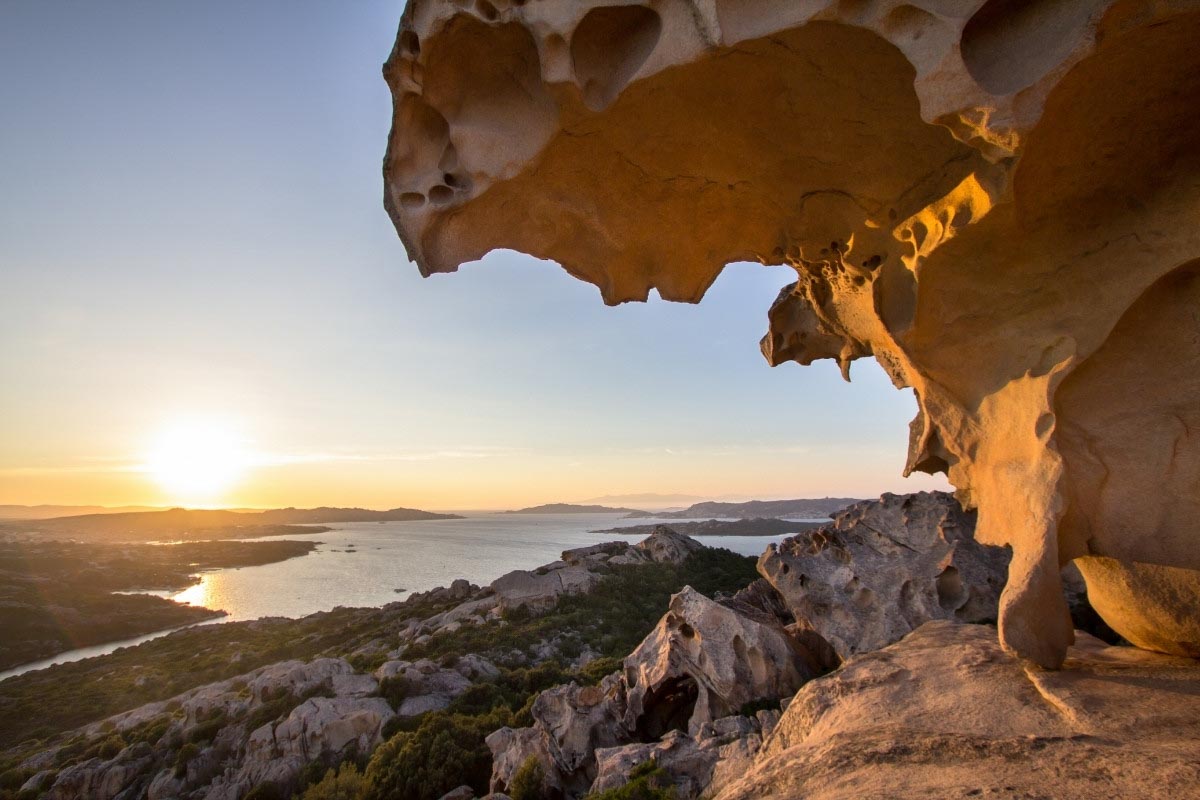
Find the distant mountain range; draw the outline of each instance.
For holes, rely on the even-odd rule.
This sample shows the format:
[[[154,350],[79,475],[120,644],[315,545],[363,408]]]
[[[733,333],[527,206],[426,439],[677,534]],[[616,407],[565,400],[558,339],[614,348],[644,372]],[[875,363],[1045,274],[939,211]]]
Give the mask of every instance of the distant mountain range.
[[[672,512],[657,512],[637,511],[629,513],[628,518],[641,518],[652,517],[678,519],[717,518],[734,518],[738,519],[795,517],[804,518],[825,518],[861,500],[854,498],[828,498],[817,498],[765,501],[757,500],[736,503],[710,501],[697,503],[682,511]]]
[[[563,514],[576,513],[580,514],[589,513],[593,514],[602,513],[623,513],[629,515],[635,514],[653,516],[647,512],[636,509],[598,505],[589,505],[565,503],[552,503],[503,512],[511,514]]]
[[[678,533],[693,537],[714,536],[769,536],[798,533],[827,524],[827,522],[793,521],[769,518],[763,519],[753,519],[692,521],[671,523],[669,528]],[[662,523],[657,524],[635,525],[588,531],[592,533],[614,534],[628,536],[642,536],[652,534]]]
[[[848,506],[861,501],[855,498],[831,498],[827,497],[784,500],[757,500],[742,502],[729,502],[707,501],[696,503],[681,511],[655,511],[603,505],[568,503],[551,503],[504,512],[512,514],[578,514],[623,513],[629,518],[708,519],[719,518],[750,519],[776,518],[826,518]]]
[[[260,511],[197,510],[177,508],[167,510],[86,514],[51,518],[8,521],[2,526],[8,530],[88,538],[193,538],[199,534],[220,538],[307,533],[312,530],[290,526],[310,524],[458,519],[460,515],[435,513],[414,509],[398,508],[382,511],[357,508],[339,508],[321,507],[310,509],[289,508]]]
[[[44,505],[6,505],[0,504],[0,520],[35,519],[44,519],[74,515],[97,514],[106,514],[164,510],[159,507],[135,506],[110,507],[98,506]]]
[[[670,508],[678,510],[699,502],[711,499],[711,497],[682,494],[635,493],[633,494],[607,495],[578,500],[577,504],[595,504],[609,506],[628,506],[639,509],[661,509]]]

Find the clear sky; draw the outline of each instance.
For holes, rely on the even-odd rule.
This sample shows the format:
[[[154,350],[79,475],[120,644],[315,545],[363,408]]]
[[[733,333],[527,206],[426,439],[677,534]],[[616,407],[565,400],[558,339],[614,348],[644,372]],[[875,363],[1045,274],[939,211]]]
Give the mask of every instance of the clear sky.
[[[870,494],[946,486],[940,479],[900,477],[913,398],[894,390],[874,363],[857,362],[852,385],[843,384],[832,362],[769,369],[757,350],[767,307],[791,273],[755,265],[729,266],[699,307],[653,301],[606,309],[595,290],[548,263],[501,251],[454,274],[420,279],[382,210],[380,166],[390,117],[390,98],[380,75],[404,3],[398,1],[208,0],[204,2],[5,0],[0,15],[0,503],[413,506],[431,508],[492,508],[644,492],[740,498]]]

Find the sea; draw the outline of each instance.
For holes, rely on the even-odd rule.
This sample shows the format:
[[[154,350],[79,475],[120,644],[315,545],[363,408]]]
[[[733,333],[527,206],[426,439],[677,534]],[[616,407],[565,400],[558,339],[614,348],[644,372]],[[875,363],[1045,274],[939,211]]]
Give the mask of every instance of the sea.
[[[638,542],[645,536],[593,533],[600,529],[681,522],[668,519],[624,519],[622,514],[530,514],[465,512],[462,519],[389,522],[330,523],[331,530],[280,538],[317,542],[317,549],[307,555],[265,565],[202,572],[198,583],[180,591],[153,593],[176,601],[225,611],[228,615],[203,625],[271,617],[298,617],[339,607],[381,606],[462,578],[482,586],[515,569],[532,569],[559,559],[561,551],[608,541]],[[172,631],[166,630],[131,639],[70,651],[0,673],[0,680],[34,669],[109,653],[120,647],[132,646]],[[707,546],[725,548],[744,555],[759,556],[769,544],[785,537],[777,536],[707,536],[699,539]]]

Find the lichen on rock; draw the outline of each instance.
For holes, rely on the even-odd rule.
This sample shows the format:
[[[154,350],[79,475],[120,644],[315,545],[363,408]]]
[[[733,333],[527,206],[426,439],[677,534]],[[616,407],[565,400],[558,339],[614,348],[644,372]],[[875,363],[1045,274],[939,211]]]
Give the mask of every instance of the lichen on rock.
[[[762,351],[772,363],[833,358],[848,377],[852,360],[874,355],[898,387],[912,387],[918,400],[907,469],[947,473],[965,506],[979,510],[978,540],[1014,548],[1000,613],[1000,639],[1008,649],[1048,667],[1059,666],[1073,637],[1059,578],[1062,565],[1077,558],[1105,620],[1136,645],[1191,654],[1200,640],[1200,449],[1192,433],[1200,424],[1200,133],[1192,118],[1200,103],[1200,3],[1117,0],[782,2],[775,0],[663,0],[659,2],[412,0],[384,71],[396,103],[384,167],[386,206],[408,251],[424,274],[450,271],[501,246],[551,260],[599,288],[606,303],[645,299],[652,289],[668,300],[697,302],[727,263],[746,260],[792,268],[797,280],[774,302]]]

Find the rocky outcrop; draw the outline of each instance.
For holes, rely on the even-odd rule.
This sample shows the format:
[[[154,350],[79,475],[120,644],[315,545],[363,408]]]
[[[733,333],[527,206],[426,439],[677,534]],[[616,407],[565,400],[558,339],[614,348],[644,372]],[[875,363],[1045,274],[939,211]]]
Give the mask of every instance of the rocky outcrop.
[[[704,545],[686,535],[680,534],[666,526],[657,525],[649,536],[634,547],[638,552],[645,555],[649,560],[660,563],[681,564],[693,553],[703,549]]]
[[[644,540],[633,546],[625,542],[609,542],[562,552],[562,560],[533,570],[515,570],[494,581],[490,587],[496,599],[495,604],[501,612],[521,608],[540,610],[553,606],[562,595],[579,594],[589,591],[600,581],[602,568],[608,565],[634,565],[654,562],[680,564],[692,553],[704,548],[702,544],[661,524]]]
[[[726,717],[704,725],[693,736],[675,729],[658,741],[597,750],[597,775],[589,791],[598,792],[619,788],[627,783],[631,772],[638,766],[651,761],[670,776],[677,796],[683,800],[712,795],[734,780],[741,778],[751,766],[764,738],[769,735],[779,716],[779,711],[759,711],[756,717],[736,716]]]
[[[978,541],[1014,548],[998,626],[1005,646],[1048,667],[1060,664],[1073,635],[1060,584],[1060,567],[1076,558],[1107,621],[1135,644],[1186,653],[1200,640],[1200,491],[1200,323],[1193,311],[1200,302],[1200,134],[1192,119],[1200,101],[1200,4],[1136,0],[908,2],[676,0],[668,3],[425,1],[409,3],[385,73],[395,103],[385,163],[385,204],[410,255],[424,274],[450,271],[501,246],[556,261],[574,276],[595,284],[608,304],[645,299],[652,288],[667,300],[697,302],[727,263],[748,260],[790,268],[796,277],[773,304],[761,349],[771,364],[835,359],[847,377],[852,360],[873,355],[898,387],[913,387],[917,401],[907,471],[946,472],[965,505],[979,510]]]
[[[429,659],[421,659],[415,662],[397,660],[386,662],[377,669],[375,675],[381,681],[402,680],[405,696],[395,712],[401,716],[413,716],[446,708],[454,698],[466,691],[472,684],[472,680],[476,675],[493,676],[497,673],[495,667],[485,659],[473,656],[471,661],[458,665],[453,669],[444,668]]]
[[[687,764],[700,760],[710,775],[725,746],[735,739],[716,720],[735,714],[747,703],[790,696],[814,673],[809,654],[775,622],[734,611],[686,587],[671,599],[670,609],[649,636],[624,660],[622,673],[607,676],[599,686],[564,685],[541,693],[532,705],[533,727],[516,730],[504,727],[486,739],[494,755],[492,790],[503,791],[530,757],[541,763],[549,787],[568,796],[583,796],[597,778],[598,754],[616,747],[606,768],[605,784],[619,784],[619,766],[643,750],[623,751],[624,746],[655,742],[674,731],[681,732],[664,751],[676,755],[675,766],[682,776]],[[751,752],[746,741],[728,750]]]
[[[719,718],[734,714],[743,706],[757,700],[788,697],[816,673],[808,653],[781,628],[755,620],[687,588],[672,597],[668,612],[624,663],[626,706],[624,713],[625,726],[644,741],[657,739],[670,730],[683,730],[692,733]]]
[[[835,672],[807,684],[794,698],[748,772],[717,795],[718,800],[763,800],[801,797],[822,800],[838,798],[1051,797],[1079,800],[1119,797],[1191,797],[1200,783],[1200,763],[1195,746],[1200,739],[1200,666],[1195,660],[1155,654],[1128,647],[1111,647],[1081,632],[1060,672],[1044,671],[1002,652],[990,627],[929,622],[900,642],[877,652],[856,656]]]
[[[758,570],[780,595],[795,618],[797,629],[814,633],[831,646],[840,658],[881,648],[895,642],[927,621],[945,619],[967,622],[995,622],[1010,555],[1007,549],[978,544],[974,539],[975,515],[963,511],[950,494],[921,493],[902,496],[886,494],[878,501],[861,502],[837,514],[834,522],[769,546],[759,560]]]

